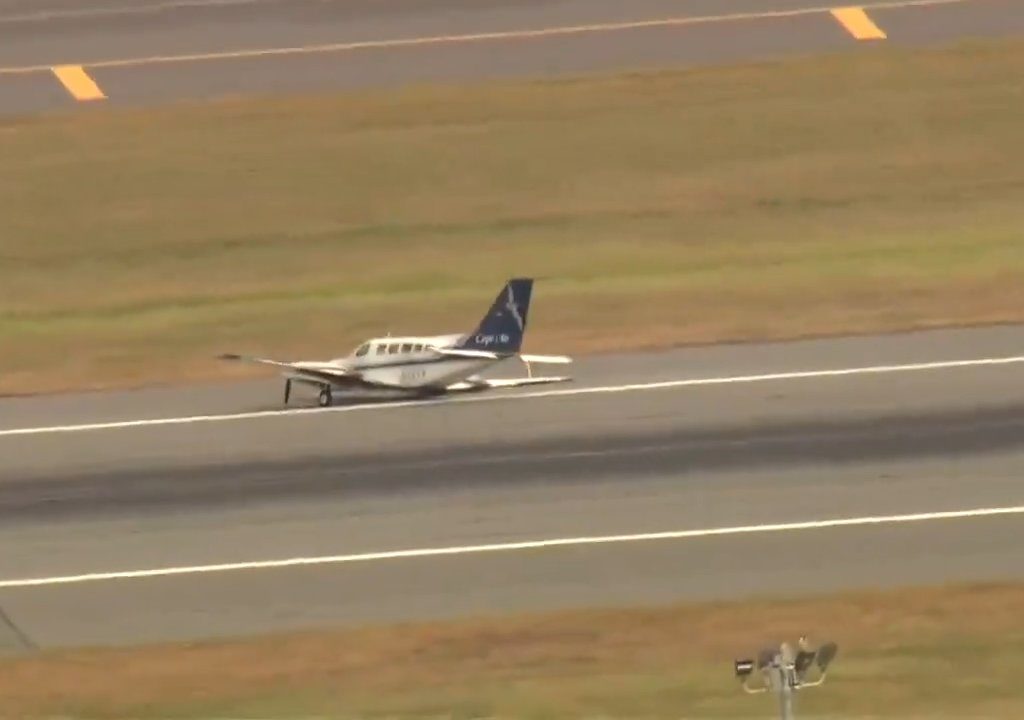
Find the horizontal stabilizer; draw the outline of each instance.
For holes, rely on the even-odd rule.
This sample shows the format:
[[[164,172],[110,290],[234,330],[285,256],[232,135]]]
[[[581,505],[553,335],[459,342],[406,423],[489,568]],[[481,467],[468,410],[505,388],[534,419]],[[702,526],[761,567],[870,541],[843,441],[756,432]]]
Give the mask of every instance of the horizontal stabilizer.
[[[528,362],[544,364],[568,364],[573,362],[571,357],[566,356],[544,355],[520,354],[519,356],[523,361]]]

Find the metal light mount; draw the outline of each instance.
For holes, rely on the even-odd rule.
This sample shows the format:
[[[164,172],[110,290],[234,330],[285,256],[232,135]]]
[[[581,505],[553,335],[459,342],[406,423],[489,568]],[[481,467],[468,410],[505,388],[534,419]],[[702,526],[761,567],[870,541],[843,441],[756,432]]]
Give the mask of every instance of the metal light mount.
[[[839,650],[835,642],[827,642],[815,649],[810,648],[805,637],[801,637],[795,653],[789,643],[784,642],[777,648],[765,648],[758,653],[756,659],[743,659],[734,661],[734,671],[744,691],[749,694],[759,694],[771,691],[779,697],[780,717],[786,720],[793,720],[792,696],[799,689],[819,686],[824,683],[828,668]],[[761,684],[755,686],[750,683],[757,669]],[[816,678],[811,680],[808,675],[813,668],[817,668]]]
[[[755,666],[754,660],[745,659],[743,660],[736,660],[734,663],[736,676],[739,678],[745,683],[747,679],[752,672]]]

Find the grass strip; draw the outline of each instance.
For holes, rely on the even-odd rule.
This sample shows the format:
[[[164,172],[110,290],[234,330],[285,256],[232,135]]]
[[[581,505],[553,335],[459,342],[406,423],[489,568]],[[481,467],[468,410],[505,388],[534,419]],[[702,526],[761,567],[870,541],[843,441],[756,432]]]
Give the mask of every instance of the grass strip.
[[[223,350],[317,357],[341,355],[367,334],[470,330],[505,277],[527,273],[546,278],[538,288],[528,346],[536,351],[583,352],[1024,320],[1024,41],[979,41],[941,49],[885,48],[760,64],[554,81],[415,88],[330,96],[248,99],[193,105],[0,119],[0,218],[0,393],[221,377],[238,371],[210,359]]]
[[[841,650],[825,687],[799,694],[798,717],[861,718],[1018,718],[1024,715],[1024,689],[1018,679],[1024,655],[1024,628],[1019,619],[1024,602],[1024,585],[990,585],[921,588],[839,594],[811,598],[677,605],[663,608],[584,610],[548,614],[308,632],[231,641],[109,649],[50,651],[34,657],[0,661],[0,689],[5,717],[154,718],[261,717],[412,718],[695,718],[772,717],[771,698],[743,696],[732,676],[732,659],[754,653],[761,647],[810,633],[812,641],[836,640]]]

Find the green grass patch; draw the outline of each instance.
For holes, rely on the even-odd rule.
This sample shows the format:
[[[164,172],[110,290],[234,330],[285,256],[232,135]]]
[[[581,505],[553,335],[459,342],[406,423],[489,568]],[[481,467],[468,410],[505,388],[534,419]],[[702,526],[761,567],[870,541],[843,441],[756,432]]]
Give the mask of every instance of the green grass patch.
[[[799,694],[797,717],[935,719],[974,717],[1007,720],[1024,716],[1024,688],[1018,678],[1024,655],[1024,632],[1019,619],[1024,602],[1024,585],[972,585],[847,594],[766,602],[707,603],[643,609],[583,610],[548,614],[310,632],[231,641],[129,648],[54,651],[0,662],[0,690],[5,714],[12,717],[153,718],[263,717],[404,718],[503,718],[525,720],[588,718],[648,719],[773,717],[771,697],[742,695],[732,675],[732,660],[808,632],[816,641],[837,640],[840,652],[825,686]]]
[[[1024,320],[1024,41],[984,41],[942,49],[883,49],[762,64],[559,81],[420,88],[325,97],[245,100],[156,109],[104,109],[94,112],[0,120],[0,218],[0,392],[217,377],[232,370],[210,359],[224,350],[264,352],[286,357],[340,355],[368,334],[469,330],[506,276],[541,275],[528,345],[535,350],[578,352]]]

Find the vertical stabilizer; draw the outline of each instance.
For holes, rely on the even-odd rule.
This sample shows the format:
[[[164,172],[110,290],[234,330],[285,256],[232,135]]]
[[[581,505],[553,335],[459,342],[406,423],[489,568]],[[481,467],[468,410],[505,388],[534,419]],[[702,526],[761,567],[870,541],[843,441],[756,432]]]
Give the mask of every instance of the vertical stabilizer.
[[[508,281],[495,299],[490,309],[475,330],[464,338],[459,347],[467,349],[487,351],[498,353],[518,353],[521,347],[527,323],[527,319],[533,284],[533,278],[516,278]]]

